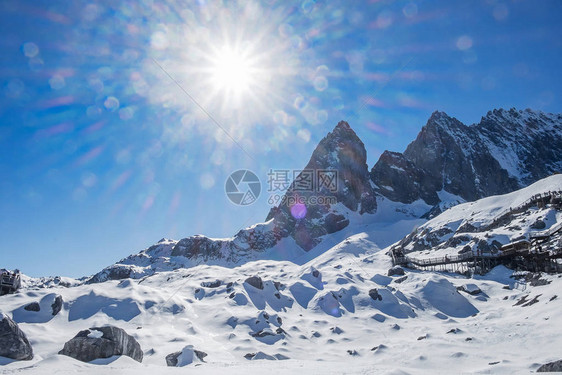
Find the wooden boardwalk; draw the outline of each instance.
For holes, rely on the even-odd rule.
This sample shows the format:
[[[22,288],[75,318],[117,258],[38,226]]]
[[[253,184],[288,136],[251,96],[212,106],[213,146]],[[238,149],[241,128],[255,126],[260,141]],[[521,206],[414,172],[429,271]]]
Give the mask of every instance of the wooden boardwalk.
[[[398,254],[391,250],[394,265],[399,265],[411,268],[436,271],[445,271],[463,273],[471,271],[475,273],[484,274],[488,272],[497,265],[504,265],[512,269],[539,272],[562,273],[562,263],[558,262],[558,259],[562,259],[562,248],[554,252],[550,251],[538,252],[527,250],[508,252],[500,252],[496,254],[477,255],[473,253],[469,253],[453,256],[449,256],[429,258],[420,258]]]

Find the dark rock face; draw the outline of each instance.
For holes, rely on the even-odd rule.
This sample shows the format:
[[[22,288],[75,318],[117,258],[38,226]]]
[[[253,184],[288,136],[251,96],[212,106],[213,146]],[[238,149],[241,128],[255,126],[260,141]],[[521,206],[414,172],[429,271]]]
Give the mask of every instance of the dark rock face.
[[[132,272],[133,266],[129,265],[118,264],[114,264],[106,268],[102,271],[91,278],[85,283],[89,283],[87,284],[102,282],[108,280],[120,280],[128,278],[132,276]]]
[[[195,236],[181,239],[172,250],[171,256],[182,256],[190,258],[198,256],[213,257],[217,257],[219,254],[222,246],[227,245],[227,241],[216,241],[204,236]]]
[[[214,281],[206,282],[202,282],[201,285],[202,287],[213,288],[217,288],[221,286],[222,285],[222,281],[220,280],[216,280]]]
[[[562,370],[562,360],[552,362],[548,363],[541,366],[537,369],[537,372],[561,372]]]
[[[178,363],[178,358],[181,354],[183,352],[179,351],[181,352],[175,352],[168,355],[165,358],[167,366],[172,367],[176,367]]]
[[[432,206],[440,202],[438,192],[443,190],[469,201],[492,195],[503,194],[516,190],[562,169],[562,115],[547,114],[528,110],[518,111],[512,110],[492,110],[477,124],[466,126],[457,120],[442,112],[434,112],[415,140],[407,148],[404,153],[384,152],[371,171],[371,179],[377,186],[377,192],[396,202],[411,203],[420,198]]]
[[[333,131],[323,138],[313,153],[309,162],[293,183],[286,193],[284,202],[270,211],[265,221],[274,219],[275,231],[282,237],[292,236],[298,245],[305,250],[310,250],[318,244],[321,236],[342,230],[349,225],[349,221],[343,213],[335,210],[329,202],[321,202],[319,197],[333,197],[337,203],[342,203],[347,209],[361,213],[373,213],[376,209],[375,193],[370,183],[368,168],[366,162],[366,151],[364,145],[351,128],[348,123],[341,121]],[[299,199],[305,203],[304,215],[295,215],[292,209]],[[304,180],[311,170],[313,175],[312,182],[305,190],[297,183]],[[321,171],[334,171],[330,174],[334,179],[334,184],[326,184],[327,180],[320,176],[328,176]],[[309,204],[316,199],[319,204]]]
[[[253,276],[245,280],[246,283],[258,289],[263,290],[264,286],[262,279],[258,276]]]
[[[404,276],[405,274],[405,272],[403,268],[399,266],[395,266],[395,267],[390,268],[387,273],[388,276]]]
[[[126,355],[141,363],[143,358],[143,353],[139,344],[133,337],[129,335],[122,329],[112,326],[106,326],[104,327],[96,327],[81,331],[71,340],[65,343],[64,347],[58,354],[66,355],[84,362],[88,362],[100,358],[107,358],[117,355]]]
[[[183,350],[185,351],[180,351],[172,353],[166,356],[166,360],[167,366],[172,367],[174,367],[178,366],[179,360],[178,360],[180,356],[183,352],[187,351],[188,352],[193,352],[193,354],[189,353],[187,354],[194,355],[201,361],[204,362],[204,358],[208,356],[208,354],[202,351],[197,350],[189,348],[187,348]]]
[[[28,311],[39,312],[40,310],[40,306],[38,302],[32,302],[24,307],[24,310]]]
[[[382,301],[382,296],[379,294],[377,289],[375,288],[370,290],[369,291],[369,295],[373,300],[378,301],[376,300]]]
[[[406,158],[403,154],[389,151],[384,151],[377,162],[371,170],[371,178],[377,186],[378,192],[391,200],[406,203],[411,203],[421,198],[429,204],[437,204],[439,199],[436,192],[440,190],[441,182],[427,174],[427,172],[419,168],[411,161]]]
[[[29,360],[33,358],[33,350],[25,334],[20,330],[18,325],[11,318],[4,314],[0,313],[0,356],[17,360]]]
[[[52,305],[51,304],[52,311],[52,315],[55,316],[61,311],[63,304],[63,299],[61,295],[57,295]]]

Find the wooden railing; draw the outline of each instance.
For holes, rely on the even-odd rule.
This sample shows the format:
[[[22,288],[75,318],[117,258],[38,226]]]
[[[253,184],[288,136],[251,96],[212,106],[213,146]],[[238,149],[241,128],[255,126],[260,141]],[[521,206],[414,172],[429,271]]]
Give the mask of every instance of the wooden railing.
[[[412,264],[423,267],[464,262],[470,261],[481,258],[500,258],[504,255],[500,253],[496,254],[486,253],[477,255],[471,252],[472,253],[465,253],[465,254],[428,258],[420,258],[405,256],[395,256],[394,259],[397,264]]]

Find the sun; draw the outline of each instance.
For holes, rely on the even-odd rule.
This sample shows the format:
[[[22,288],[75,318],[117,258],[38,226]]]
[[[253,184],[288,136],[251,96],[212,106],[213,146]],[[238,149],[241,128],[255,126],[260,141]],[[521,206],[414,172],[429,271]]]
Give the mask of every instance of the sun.
[[[248,54],[241,50],[229,47],[224,47],[218,50],[212,60],[212,65],[210,69],[211,73],[211,81],[215,90],[224,92],[231,95],[238,97],[249,91],[258,84],[257,79],[257,68]]]

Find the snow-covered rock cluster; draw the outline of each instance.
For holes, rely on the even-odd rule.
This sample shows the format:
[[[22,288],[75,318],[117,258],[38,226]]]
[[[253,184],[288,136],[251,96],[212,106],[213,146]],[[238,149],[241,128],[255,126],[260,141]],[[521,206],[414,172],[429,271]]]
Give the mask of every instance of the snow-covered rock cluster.
[[[415,229],[399,243],[405,253],[415,252],[416,258],[433,257],[439,257],[469,253],[490,255],[498,252],[502,245],[521,240],[530,240],[531,235],[559,227],[562,223],[562,175],[554,175],[537,182],[525,188],[508,194],[489,197],[473,202],[461,204],[454,207]],[[550,246],[560,246],[558,236],[553,236]]]

